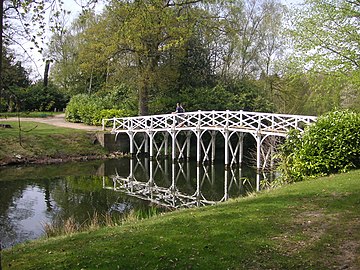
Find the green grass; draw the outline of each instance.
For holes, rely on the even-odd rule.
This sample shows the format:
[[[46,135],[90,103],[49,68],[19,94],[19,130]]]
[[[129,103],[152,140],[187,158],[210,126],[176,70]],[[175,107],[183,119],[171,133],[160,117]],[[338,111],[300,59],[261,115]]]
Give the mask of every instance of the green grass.
[[[40,123],[28,122],[22,122],[21,127],[22,130],[21,135],[21,145],[20,143],[18,122],[5,122],[14,128],[0,128],[0,164],[5,164],[11,162],[30,160],[35,160],[51,158],[63,158],[80,156],[99,155],[104,155],[105,151],[99,144],[93,145],[94,134],[85,131],[66,128],[57,127],[50,125]]]
[[[353,171],[348,173],[297,183],[213,206],[172,212],[145,220],[130,223],[117,227],[110,227],[64,237],[45,239],[18,245],[14,248],[3,251],[3,269],[360,269],[360,171]]]
[[[33,118],[44,118],[53,116],[59,114],[64,113],[62,112],[20,112],[19,114],[16,112],[3,112],[1,113],[0,114],[0,118],[18,117],[18,114],[20,117]]]

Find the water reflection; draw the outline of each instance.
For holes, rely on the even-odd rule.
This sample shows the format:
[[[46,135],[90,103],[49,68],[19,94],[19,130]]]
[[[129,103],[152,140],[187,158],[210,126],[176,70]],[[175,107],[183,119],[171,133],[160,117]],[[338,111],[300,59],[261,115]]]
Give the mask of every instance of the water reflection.
[[[101,216],[109,213],[113,216],[119,216],[131,210],[135,211],[146,212],[153,207],[179,208],[206,205],[226,200],[231,197],[241,196],[253,190],[256,186],[256,175],[254,171],[247,168],[236,168],[225,170],[223,163],[198,167],[195,162],[173,163],[169,160],[129,159],[124,158],[118,160],[82,162],[52,165],[0,168],[0,239],[2,246],[6,248],[18,243],[37,238],[44,234],[43,224],[53,222],[58,219],[65,220],[71,217],[80,224],[89,219],[96,213]]]
[[[167,160],[158,160],[138,159],[130,159],[129,170],[129,175],[119,173],[115,166],[114,175],[103,178],[103,185],[104,189],[115,190],[140,199],[149,201],[154,204],[172,208],[190,207],[208,205],[227,200],[228,198],[241,196],[252,190],[255,182],[257,187],[260,180],[260,174],[255,180],[255,176],[252,171],[247,170],[247,175],[244,177],[242,169],[238,167],[225,170],[222,164],[217,164],[197,166],[190,162],[182,163],[172,163]],[[250,181],[252,177],[255,181]],[[250,172],[251,178],[248,177]]]

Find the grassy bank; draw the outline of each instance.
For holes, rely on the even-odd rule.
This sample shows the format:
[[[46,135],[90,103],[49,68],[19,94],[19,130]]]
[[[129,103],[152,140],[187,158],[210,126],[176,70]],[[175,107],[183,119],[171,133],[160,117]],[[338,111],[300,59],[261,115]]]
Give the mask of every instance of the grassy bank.
[[[107,152],[98,144],[94,144],[95,138],[95,134],[79,130],[57,127],[50,125],[40,123],[28,122],[22,122],[21,127],[22,131],[19,137],[19,128],[17,122],[6,122],[6,124],[10,124],[13,128],[0,128],[0,165],[4,165],[14,163],[39,162],[54,159],[67,159],[72,157],[91,156],[102,156]]]
[[[110,227],[69,236],[37,241],[19,245],[2,253],[3,269],[360,269],[360,171],[354,171],[349,173],[298,183],[251,196],[204,208],[183,210],[116,227]]]
[[[64,113],[62,112],[19,112],[21,113],[13,112],[4,112],[0,113],[0,118],[4,118],[17,117],[19,116],[23,118],[26,117],[24,118],[30,117],[28,118],[35,117],[44,118],[49,117],[60,114]]]

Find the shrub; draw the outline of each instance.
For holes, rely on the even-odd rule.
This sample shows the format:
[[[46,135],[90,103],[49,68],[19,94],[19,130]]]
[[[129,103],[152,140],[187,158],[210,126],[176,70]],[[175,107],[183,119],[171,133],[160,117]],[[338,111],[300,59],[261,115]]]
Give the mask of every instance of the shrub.
[[[102,125],[102,119],[108,119],[116,117],[126,117],[131,116],[131,113],[124,109],[103,109],[94,115],[93,124],[96,125]],[[106,126],[109,126],[110,122],[109,124],[105,123]]]
[[[72,97],[66,108],[65,115],[66,119],[71,122],[82,122],[81,112],[80,111],[82,107],[87,106],[89,96],[84,94],[79,94]]]
[[[16,96],[16,102],[20,105],[19,109],[22,111],[55,111],[53,110],[61,111],[66,105],[68,98],[59,91],[58,87],[50,83],[48,87],[44,87],[42,81],[25,88],[14,88],[10,91]]]
[[[124,109],[120,109],[112,108],[112,106],[115,106],[112,100],[109,96],[101,97],[96,96],[92,95],[83,94],[79,94],[72,97],[66,108],[65,116],[68,121],[73,122],[82,122],[89,125],[102,125],[102,119],[108,118],[119,117],[123,117],[130,116],[131,112]]]
[[[347,111],[340,111],[332,112],[318,118],[317,122],[306,129],[303,134],[295,131],[290,132],[287,139],[282,147],[281,154],[281,164],[280,168],[283,176],[288,181],[299,181],[304,179],[304,177],[311,176],[327,175],[332,173],[343,172],[355,168],[360,168],[360,114],[346,110]]]

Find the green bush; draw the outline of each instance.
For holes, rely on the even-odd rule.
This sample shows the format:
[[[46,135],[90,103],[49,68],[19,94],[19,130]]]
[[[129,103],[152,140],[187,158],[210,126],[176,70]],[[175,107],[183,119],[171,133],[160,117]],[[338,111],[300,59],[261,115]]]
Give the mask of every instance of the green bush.
[[[96,125],[102,125],[102,119],[108,119],[116,117],[126,117],[131,116],[131,113],[124,109],[103,109],[95,115],[94,114],[93,124]],[[104,124],[107,126],[109,126],[112,124],[109,122]]]
[[[354,112],[348,111],[340,111],[332,112],[318,118],[317,122],[306,129],[302,135],[296,131],[290,132],[288,137],[281,150],[281,164],[280,168],[283,176],[287,181],[299,181],[304,179],[304,177],[312,176],[327,175],[332,173],[343,172],[355,168],[360,168],[360,114]]]
[[[66,108],[65,114],[65,118],[69,121],[72,122],[82,122],[82,117],[80,112],[81,108],[87,106],[88,100],[90,98],[88,95],[84,94],[79,94],[72,97]]]
[[[65,115],[66,119],[71,122],[81,122],[90,125],[102,125],[102,119],[108,118],[119,117],[124,117],[132,115],[130,111],[124,109],[112,108],[117,105],[113,101],[110,96],[101,97],[92,95],[83,94],[79,94],[72,97],[66,108]]]

